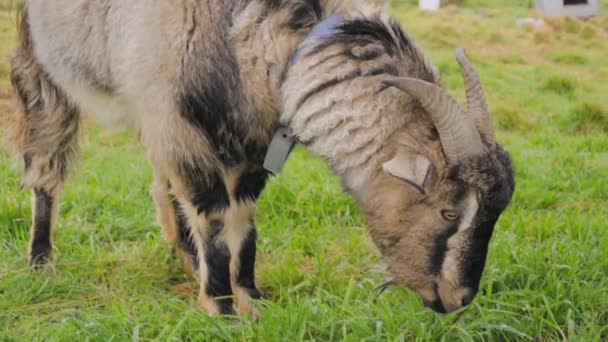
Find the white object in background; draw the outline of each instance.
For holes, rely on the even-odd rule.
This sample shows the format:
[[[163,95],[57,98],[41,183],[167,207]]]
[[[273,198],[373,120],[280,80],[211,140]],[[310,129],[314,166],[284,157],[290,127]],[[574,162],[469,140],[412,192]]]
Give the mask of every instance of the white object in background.
[[[439,9],[440,7],[440,0],[419,0],[419,6],[421,9],[428,10],[433,10],[435,11]]]
[[[546,15],[553,16],[563,16],[586,17],[594,16],[599,14],[599,0],[536,0],[536,8]]]
[[[545,23],[543,19],[533,18],[525,18],[521,19],[518,19],[516,23],[517,23],[517,26],[522,27],[526,27],[539,28],[545,25]]]

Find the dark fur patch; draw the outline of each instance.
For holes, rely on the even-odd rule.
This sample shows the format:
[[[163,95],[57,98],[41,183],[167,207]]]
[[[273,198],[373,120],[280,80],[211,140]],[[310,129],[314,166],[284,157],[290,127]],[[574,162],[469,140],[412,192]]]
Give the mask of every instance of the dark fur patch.
[[[330,80],[322,83],[306,93],[300,99],[296,107],[296,111],[311,97],[317,94],[322,91],[337,85],[341,83],[350,81],[360,76],[360,72],[352,72],[346,75],[337,76]]]
[[[36,206],[35,204],[35,209],[32,236],[31,237],[31,251],[30,260],[32,264],[46,263],[51,253],[51,219],[52,213],[53,197],[43,190],[35,189],[34,191]]]
[[[469,238],[470,244],[469,248],[465,251],[461,257],[463,258],[462,263],[463,270],[460,281],[463,286],[471,287],[475,293],[478,288],[480,279],[481,279],[485,265],[489,244],[496,223],[498,218],[483,222],[475,222],[476,229],[474,230]]]
[[[436,237],[433,243],[432,251],[430,259],[429,271],[433,274],[439,274],[441,271],[444,259],[447,252],[447,247],[448,239],[458,231],[458,223],[453,223],[445,232]]]
[[[208,231],[208,235],[211,239],[215,239],[221,232],[224,227],[223,221],[219,220],[212,220],[209,224]]]
[[[175,198],[176,197],[171,196],[171,202],[175,212],[177,229],[178,231],[179,245],[183,252],[188,254],[192,258],[195,269],[198,269],[200,261],[198,255],[198,251],[196,245],[195,245],[190,232],[187,221],[187,218],[183,212],[179,203]]]
[[[390,65],[386,65],[381,67],[373,69],[369,71],[363,72],[358,71],[349,73],[350,74],[335,77],[335,78],[320,84],[316,87],[308,92],[299,100],[296,108],[300,108],[307,100],[319,93],[325,90],[335,86],[344,82],[351,81],[359,77],[370,77],[384,74],[393,75],[397,75],[398,72],[394,66]]]
[[[262,0],[263,4],[267,11],[274,11],[280,8],[281,5],[283,4],[284,0]]]
[[[391,64],[388,64],[381,66],[362,73],[361,75],[364,76],[372,76],[383,75],[383,74],[395,76],[398,75],[399,71],[398,72],[397,67]]]
[[[242,161],[244,157],[242,142],[240,138],[244,136],[235,123],[233,115],[236,105],[230,101],[238,96],[233,89],[240,87],[235,82],[239,75],[220,71],[226,69],[232,69],[238,71],[238,66],[231,63],[222,68],[211,68],[205,75],[204,79],[192,80],[188,90],[183,95],[180,102],[181,112],[188,122],[197,127],[206,137],[214,151],[223,163],[227,165],[234,165]],[[229,63],[229,58],[224,61],[215,61],[216,65]]]
[[[322,16],[322,7],[319,0],[306,0],[308,1],[295,2],[293,6],[290,10],[291,16],[288,21],[288,27],[295,31],[305,28],[310,28],[321,20]]]
[[[383,55],[385,52],[383,48],[379,46],[375,45],[369,45],[364,48],[360,51],[352,49],[347,52],[347,55],[352,59],[362,61],[367,61],[375,59]]]
[[[262,165],[264,161],[268,148],[270,140],[269,139],[268,143],[264,142],[256,142],[248,141],[245,148],[247,159],[251,164],[258,165]],[[275,128],[271,131],[274,132]]]
[[[438,141],[440,138],[438,131],[436,128],[437,127],[431,127],[433,128],[429,129],[427,137],[430,141]]]
[[[379,43],[383,45],[385,49],[389,54],[393,55],[398,51],[400,43],[404,43],[396,40],[391,28],[394,27],[387,27],[385,23],[380,20],[374,19],[355,19],[344,23],[340,28],[340,32],[336,38],[355,40],[359,43],[363,42],[370,43]],[[400,31],[399,26],[394,26]],[[400,37],[404,38],[405,34]],[[409,44],[409,40],[405,42]]]
[[[217,303],[220,313],[226,315],[235,315],[233,307],[232,293],[230,277],[230,252],[227,245],[224,242],[216,241],[214,235],[208,234],[205,243],[205,259],[208,269],[208,277],[207,281],[206,294],[213,298]]]
[[[460,262],[463,268],[460,279],[463,286],[468,286],[476,291],[484,269],[489,244],[497,221],[511,200],[515,187],[513,166],[509,156],[498,143],[494,150],[489,151],[485,154],[468,158],[462,161],[450,170],[449,177],[458,184],[462,184],[462,188],[473,188],[477,190],[480,201],[480,206],[472,225],[472,228],[467,238],[468,246],[462,253]],[[457,198],[454,200],[463,200]]]
[[[198,214],[225,210],[229,205],[229,198],[225,184],[219,174],[215,173],[209,174],[201,166],[188,163],[182,163],[179,167],[180,172],[186,181],[191,192],[191,202],[197,209]]]
[[[286,22],[286,26],[291,29],[296,31],[305,28],[311,27],[322,19],[323,15],[323,9],[320,0],[261,0],[266,8],[266,13],[272,12],[280,10],[284,10],[291,15]]]
[[[240,265],[237,279],[237,283],[244,288],[248,289],[249,293],[252,298],[259,298],[260,294],[255,285],[254,274],[254,268],[256,256],[256,246],[257,232],[255,228],[252,228],[243,242],[239,255]]]
[[[246,152],[248,143],[258,143],[249,141],[248,134],[252,125],[261,125],[255,119],[256,113],[252,113],[243,91],[240,79],[240,68],[232,45],[229,38],[228,25],[219,18],[210,21],[204,26],[199,21],[210,18],[199,18],[194,14],[192,29],[188,32],[187,43],[187,51],[182,61],[182,77],[184,86],[179,91],[177,95],[181,115],[201,133],[224,165],[230,167],[248,159]],[[202,31],[210,29],[214,30],[214,34]]]
[[[203,186],[193,189],[192,203],[196,207],[199,214],[204,213],[209,213],[215,211],[224,211],[229,205],[229,199],[225,185],[222,179],[218,177],[205,187]]]
[[[480,212],[477,219],[482,222],[497,219],[500,214],[507,207],[511,200],[515,187],[513,166],[510,158],[507,152],[503,150],[501,146],[497,144],[494,150],[479,156],[474,156],[464,160],[450,171],[450,178],[459,180],[464,183],[477,189],[481,195]]]
[[[365,18],[359,19],[349,20],[339,27],[337,32],[330,37],[325,39],[309,50],[305,56],[309,56],[320,53],[328,47],[337,44],[342,44],[353,47],[382,46],[385,52],[392,56],[396,56],[410,60],[408,65],[415,65],[416,69],[411,71],[413,76],[429,82],[436,82],[436,77],[434,72],[425,62],[425,58],[416,46],[413,40],[407,36],[397,22],[392,21],[388,24],[377,18]],[[381,55],[379,50],[369,48],[367,52],[357,55],[351,51],[347,53],[351,58],[367,60],[379,57]]]
[[[429,302],[425,303],[425,304],[434,311],[440,313],[447,313],[447,311],[444,306],[440,298],[436,298],[433,302],[427,303]]]
[[[240,178],[235,191],[235,196],[238,201],[256,201],[260,195],[265,185],[269,175],[267,171],[262,169],[262,170],[253,171],[244,173]]]

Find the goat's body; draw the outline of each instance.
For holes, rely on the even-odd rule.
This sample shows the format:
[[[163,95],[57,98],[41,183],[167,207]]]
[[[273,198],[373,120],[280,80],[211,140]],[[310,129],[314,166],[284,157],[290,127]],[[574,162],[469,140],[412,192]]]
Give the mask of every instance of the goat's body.
[[[23,106],[14,129],[13,141],[26,161],[24,183],[33,189],[33,220],[30,245],[30,263],[47,263],[51,253],[50,233],[57,215],[58,198],[70,164],[76,158],[80,111],[90,112],[103,122],[123,122],[135,127],[145,145],[156,176],[151,190],[157,209],[157,218],[167,240],[180,248],[186,270],[198,277],[201,284],[200,302],[209,313],[234,314],[232,295],[236,300],[239,315],[254,311],[248,299],[261,296],[254,283],[254,267],[256,250],[255,203],[269,175],[261,166],[273,133],[278,124],[288,125],[299,139],[328,162],[377,225],[369,230],[382,251],[403,232],[398,214],[420,199],[384,173],[382,164],[404,148],[419,161],[425,158],[437,168],[435,176],[446,180],[447,164],[432,120],[412,97],[381,82],[389,76],[408,75],[437,86],[440,78],[411,39],[381,11],[354,0],[188,0],[148,2],[144,0],[24,0],[19,43],[12,60],[11,81]],[[314,26],[327,17],[336,15],[344,20],[331,35],[302,43]],[[426,269],[428,261],[420,261],[408,254],[409,248],[403,253],[415,272]],[[422,246],[434,245],[422,234]],[[373,213],[391,220],[382,223]]]
[[[91,112],[103,123],[128,123],[139,132],[155,171],[152,193],[157,207],[158,220],[168,241],[180,245],[187,269],[201,280],[201,304],[211,313],[233,313],[231,299],[215,301],[213,297],[235,295],[241,312],[251,311],[247,298],[260,296],[253,281],[253,266],[255,259],[255,201],[264,186],[267,175],[261,165],[284,102],[288,111],[281,119],[306,140],[318,139],[310,147],[341,173],[352,171],[345,185],[364,184],[361,165],[370,160],[391,134],[405,123],[407,116],[379,116],[378,102],[370,101],[376,94],[377,80],[387,73],[398,72],[390,65],[391,57],[369,61],[364,49],[347,57],[319,55],[318,71],[323,77],[302,82],[298,75],[309,68],[310,58],[302,58],[304,66],[290,73],[291,57],[303,38],[331,7],[332,13],[350,16],[348,2],[340,0],[233,1],[228,4],[217,0],[189,1],[160,1],[151,6],[148,1],[29,0],[25,2],[19,46],[13,59],[12,82],[24,105],[23,115],[17,128],[16,141],[26,161],[25,183],[34,189],[34,219],[30,249],[31,263],[46,262],[51,253],[50,232],[56,218],[57,199],[66,176],[68,165],[76,156],[79,115],[81,111]],[[353,73],[362,77],[360,82],[353,82],[351,97],[346,99],[324,95],[327,79],[349,80]],[[353,32],[353,43],[336,41],[336,48],[348,50],[358,45],[358,32]],[[397,35],[390,26],[379,22],[378,28],[387,37]],[[368,98],[365,110],[355,110],[356,98]],[[372,56],[383,52],[382,44],[372,43]],[[289,103],[301,100],[304,93],[306,105],[291,108]],[[358,112],[362,117],[344,120],[349,112]],[[332,70],[335,63],[344,64],[343,68]],[[363,42],[369,43],[363,31]],[[343,139],[350,134],[354,140]]]

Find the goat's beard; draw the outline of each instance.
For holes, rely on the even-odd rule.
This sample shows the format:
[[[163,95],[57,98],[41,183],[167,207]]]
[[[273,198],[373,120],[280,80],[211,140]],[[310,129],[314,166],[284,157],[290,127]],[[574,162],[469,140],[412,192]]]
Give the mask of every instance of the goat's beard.
[[[390,279],[392,280],[389,280],[376,287],[376,288],[373,290],[377,292],[375,300],[377,300],[382,294],[385,290],[391,286],[397,285],[398,284],[394,279]]]

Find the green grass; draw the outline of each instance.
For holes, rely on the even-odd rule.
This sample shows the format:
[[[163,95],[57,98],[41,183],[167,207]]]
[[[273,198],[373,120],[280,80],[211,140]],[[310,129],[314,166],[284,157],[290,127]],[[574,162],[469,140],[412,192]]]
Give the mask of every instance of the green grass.
[[[147,191],[152,175],[142,149],[131,133],[102,130],[89,123],[83,141],[83,162],[66,186],[55,241],[53,265],[33,272],[25,264],[30,221],[29,193],[20,187],[20,166],[0,151],[0,341],[145,340],[231,340],[248,339],[264,341],[329,340],[537,340],[608,341],[608,135],[608,111],[604,95],[608,93],[608,18],[604,16],[574,24],[562,19],[553,20],[549,26],[536,31],[516,28],[514,21],[523,15],[532,15],[525,1],[513,1],[502,7],[496,0],[480,15],[481,1],[465,1],[465,8],[458,12],[452,7],[436,13],[421,12],[406,2],[395,2],[394,13],[427,50],[442,73],[445,83],[460,100],[464,99],[463,84],[452,51],[458,44],[465,44],[480,73],[499,129],[498,138],[514,157],[517,174],[517,190],[511,206],[496,227],[479,296],[469,308],[444,316],[425,309],[413,292],[393,287],[376,300],[372,289],[387,277],[379,258],[365,232],[364,223],[354,202],[342,191],[338,180],[330,174],[324,163],[298,147],[281,176],[271,180],[259,203],[258,222],[260,228],[257,281],[268,299],[262,303],[260,321],[236,323],[206,316],[196,305],[196,283],[184,277],[155,225],[153,205]],[[8,107],[7,55],[13,40],[13,24],[6,12],[0,10],[0,118],[3,125]]]

